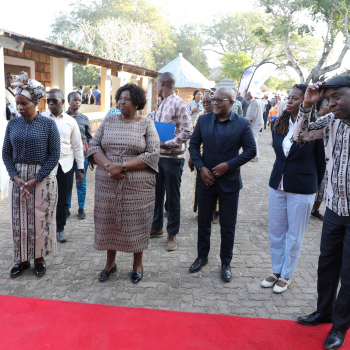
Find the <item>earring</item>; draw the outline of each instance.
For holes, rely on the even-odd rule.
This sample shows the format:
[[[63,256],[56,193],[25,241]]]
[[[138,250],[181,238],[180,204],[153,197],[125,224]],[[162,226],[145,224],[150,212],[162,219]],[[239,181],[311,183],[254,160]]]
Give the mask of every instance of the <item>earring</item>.
[[[136,106],[136,110],[138,110],[138,106]]]

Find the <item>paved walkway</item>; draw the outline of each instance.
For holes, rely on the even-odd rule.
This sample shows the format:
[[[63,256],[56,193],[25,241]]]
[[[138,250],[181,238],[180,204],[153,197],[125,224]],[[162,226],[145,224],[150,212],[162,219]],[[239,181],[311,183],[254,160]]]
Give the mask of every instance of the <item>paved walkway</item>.
[[[268,244],[267,222],[268,216],[268,183],[274,159],[274,154],[271,144],[271,132],[266,130],[259,138],[261,160],[257,163],[248,163],[241,169],[244,187],[240,195],[238,218],[233,260],[231,264],[234,277],[232,283],[224,283],[220,278],[219,237],[219,225],[214,225],[209,263],[199,273],[189,275],[188,268],[196,257],[197,222],[191,208],[193,177],[187,167],[183,175],[182,194],[181,230],[178,236],[178,251],[171,252],[165,251],[165,238],[152,239],[144,255],[144,280],[137,285],[131,284],[132,254],[117,253],[118,273],[114,274],[107,283],[99,283],[96,278],[105,265],[105,252],[96,251],[92,246],[94,237],[93,206],[94,192],[94,176],[90,169],[88,174],[87,219],[79,221],[77,217],[77,204],[76,195],[73,199],[72,213],[65,230],[69,238],[67,243],[59,245],[59,252],[47,258],[48,271],[46,276],[40,280],[33,275],[33,267],[16,280],[9,280],[9,271],[13,264],[13,252],[9,218],[8,201],[0,201],[0,294],[92,303],[206,313],[215,313],[270,318],[293,319],[300,315],[313,312],[316,304],[316,274],[322,223],[312,218],[309,222],[295,276],[289,289],[281,295],[274,294],[271,289],[260,288],[260,281],[271,272]],[[320,209],[324,213],[324,204]]]

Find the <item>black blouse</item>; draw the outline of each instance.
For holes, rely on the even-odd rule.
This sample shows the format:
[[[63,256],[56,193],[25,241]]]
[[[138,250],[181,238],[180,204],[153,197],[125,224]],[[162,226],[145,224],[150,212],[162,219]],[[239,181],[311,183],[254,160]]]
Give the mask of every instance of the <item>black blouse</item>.
[[[58,163],[60,156],[60,135],[55,121],[38,113],[36,117],[29,121],[23,117],[17,117],[9,121],[7,126],[2,153],[3,161],[6,167],[11,180],[18,175],[15,167],[15,163],[32,164],[40,163],[42,167],[34,178],[40,182],[49,175]]]

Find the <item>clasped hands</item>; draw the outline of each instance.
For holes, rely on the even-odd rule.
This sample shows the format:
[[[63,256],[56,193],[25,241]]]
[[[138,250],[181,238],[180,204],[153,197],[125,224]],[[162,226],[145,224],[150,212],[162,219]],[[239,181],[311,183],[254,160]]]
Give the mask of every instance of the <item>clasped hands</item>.
[[[225,162],[217,165],[216,167],[212,168],[212,171],[205,167],[200,167],[200,172],[202,179],[206,185],[213,185],[215,181],[215,178],[217,178],[221,176],[229,170],[229,165]]]
[[[22,198],[27,199],[25,200],[30,199],[31,195],[31,191],[32,191],[34,187],[37,182],[37,179],[33,179],[26,182],[24,180],[17,176],[15,176],[13,180],[20,188],[21,193],[20,196]]]
[[[105,164],[105,168],[109,177],[110,177],[117,181],[122,179],[125,178],[125,174],[122,173],[122,164],[120,163],[112,163],[108,164]]]

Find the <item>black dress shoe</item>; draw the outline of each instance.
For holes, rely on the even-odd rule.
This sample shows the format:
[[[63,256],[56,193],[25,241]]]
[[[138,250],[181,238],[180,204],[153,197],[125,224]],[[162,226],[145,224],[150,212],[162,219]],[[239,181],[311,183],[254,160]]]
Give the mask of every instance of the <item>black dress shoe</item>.
[[[19,277],[22,273],[24,271],[30,268],[30,261],[27,261],[26,264],[22,265],[21,263],[17,264],[15,264],[12,268],[10,272],[10,278],[14,278]]]
[[[61,243],[65,243],[67,240],[67,236],[65,235],[63,230],[61,231],[57,231],[57,240]]]
[[[324,344],[324,347],[328,350],[332,350],[339,349],[343,346],[345,342],[345,338],[347,331],[343,331],[332,327],[331,331],[328,334],[328,336]]]
[[[42,263],[38,263],[36,264],[35,265],[35,269],[34,273],[38,278],[43,277],[46,273],[46,265]]]
[[[222,265],[222,271],[221,276],[222,280],[226,282],[230,282],[232,279],[232,275],[230,265]]]
[[[106,269],[105,269],[100,273],[99,278],[99,282],[105,282],[109,278],[111,274],[117,271],[117,268],[116,263],[113,268],[109,271]]]
[[[86,213],[85,215],[84,209],[79,209],[78,212],[79,219],[85,219],[86,217]]]
[[[309,315],[297,318],[297,321],[305,325],[314,326],[315,326],[322,323],[332,323],[332,317],[330,316],[326,316],[322,315],[316,311]]]
[[[202,259],[198,257],[199,258],[196,258],[195,262],[190,266],[189,271],[190,273],[194,273],[200,271],[202,266],[205,266],[208,262],[208,258],[204,259]]]
[[[141,271],[141,272],[137,270],[133,270],[132,273],[132,283],[136,284],[140,282],[142,280],[143,276],[143,267]]]

